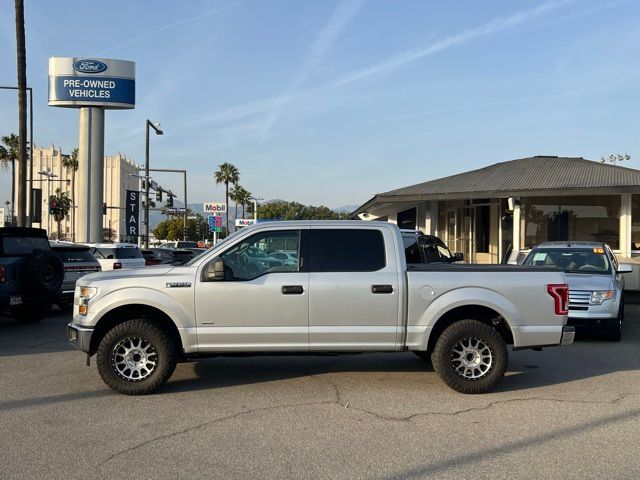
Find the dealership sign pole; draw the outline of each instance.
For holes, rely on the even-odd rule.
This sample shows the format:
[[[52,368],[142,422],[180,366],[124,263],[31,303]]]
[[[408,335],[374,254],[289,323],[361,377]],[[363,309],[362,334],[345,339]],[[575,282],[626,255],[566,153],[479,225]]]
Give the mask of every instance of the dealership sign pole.
[[[78,185],[77,214],[78,221],[77,238],[78,242],[100,242],[103,238],[103,218],[102,211],[104,191],[104,109],[131,109],[135,107],[135,62],[106,59],[92,59],[69,57],[51,57],[49,61],[49,106],[80,108],[79,125]]]

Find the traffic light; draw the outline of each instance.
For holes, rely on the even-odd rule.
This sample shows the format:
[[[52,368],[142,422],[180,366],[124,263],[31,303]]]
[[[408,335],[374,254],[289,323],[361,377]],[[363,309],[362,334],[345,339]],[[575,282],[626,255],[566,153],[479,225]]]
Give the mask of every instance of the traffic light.
[[[105,215],[107,214],[107,204],[105,201],[102,205],[102,214]]]
[[[158,190],[156,193],[156,199],[158,202],[162,202],[162,190]]]
[[[142,191],[146,191],[146,180],[142,180],[141,183],[141,189]]]
[[[168,195],[166,203],[167,208],[168,207],[172,207],[174,206],[173,197],[174,196]]]

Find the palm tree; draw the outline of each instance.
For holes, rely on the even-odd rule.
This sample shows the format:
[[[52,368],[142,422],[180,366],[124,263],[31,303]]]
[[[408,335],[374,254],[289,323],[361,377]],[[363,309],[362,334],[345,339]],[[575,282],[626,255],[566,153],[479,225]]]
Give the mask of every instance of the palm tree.
[[[7,170],[10,164],[12,171],[11,196],[11,201],[12,209],[11,214],[12,222],[14,214],[13,207],[15,199],[15,176],[16,174],[15,163],[18,159],[19,141],[19,137],[15,134],[9,134],[11,135],[4,136],[0,139],[3,145],[0,145],[0,163],[3,169]]]
[[[61,240],[61,223],[67,216],[71,207],[71,201],[67,193],[62,191],[60,188],[57,188],[55,194],[49,197],[49,204],[50,212],[53,213],[54,219],[57,223],[57,240]]]
[[[234,218],[236,218],[237,220],[238,214],[238,206],[240,189],[242,188],[239,184],[234,184],[233,188],[230,190],[229,194],[229,198],[233,201],[235,202],[235,213]]]
[[[218,170],[214,172],[214,176],[216,184],[225,183],[226,218],[226,228],[227,236],[229,233],[229,184],[237,184],[239,180],[239,173],[238,168],[234,165],[226,162],[218,166]]]
[[[16,37],[17,63],[18,105],[18,111],[19,129],[18,136],[19,140],[18,147],[18,164],[19,168],[18,179],[18,226],[27,226],[27,221],[26,209],[27,201],[27,159],[28,159],[26,138],[27,134],[26,91],[27,84],[26,71],[26,48],[25,35],[24,4],[24,0],[15,0],[15,15]]]
[[[243,187],[239,185],[236,189],[237,197],[237,201],[242,207],[242,218],[245,218],[245,208],[247,204],[251,201],[252,194]]]
[[[75,241],[75,173],[78,169],[78,155],[79,151],[78,148],[74,148],[69,155],[62,155],[62,165],[66,170],[71,172],[71,216],[72,241]]]

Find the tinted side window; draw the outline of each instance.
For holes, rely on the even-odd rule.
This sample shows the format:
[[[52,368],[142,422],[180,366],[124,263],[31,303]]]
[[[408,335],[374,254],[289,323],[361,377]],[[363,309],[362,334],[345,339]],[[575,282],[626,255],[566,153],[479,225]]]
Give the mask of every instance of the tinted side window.
[[[364,272],[380,270],[385,267],[386,263],[384,242],[382,233],[378,230],[358,229],[311,229],[311,261],[310,268],[312,272]]]
[[[443,261],[435,246],[432,242],[426,241],[422,241],[421,244],[426,260],[426,263],[439,263]]]
[[[405,257],[407,263],[422,263],[417,238],[405,237],[404,236],[403,240],[405,251]]]

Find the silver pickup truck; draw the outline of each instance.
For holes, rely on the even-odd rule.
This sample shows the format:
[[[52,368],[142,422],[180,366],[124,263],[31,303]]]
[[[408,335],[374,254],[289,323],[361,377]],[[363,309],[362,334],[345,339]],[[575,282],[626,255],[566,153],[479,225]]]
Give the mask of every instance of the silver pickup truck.
[[[273,352],[401,352],[410,350],[431,361],[435,370],[445,383],[461,393],[483,393],[492,389],[504,375],[508,364],[507,344],[517,349],[564,345],[573,342],[574,328],[566,326],[568,290],[563,272],[557,270],[516,266],[426,265],[407,266],[400,229],[386,222],[337,221],[263,222],[243,229],[183,266],[114,271],[88,275],[78,281],[74,301],[73,322],[68,325],[69,342],[90,356],[96,355],[99,374],[109,387],[123,394],[145,394],[155,391],[171,377],[177,362],[208,356]]]

